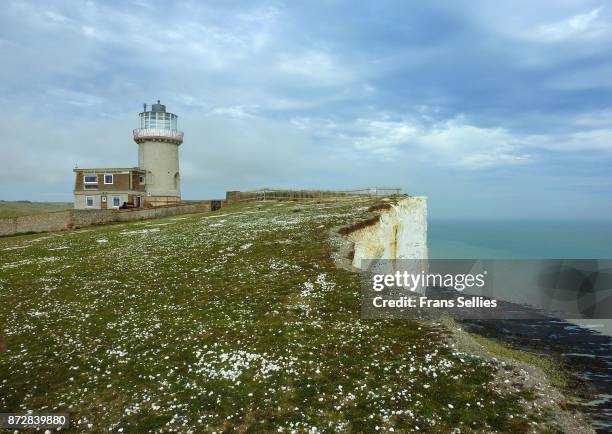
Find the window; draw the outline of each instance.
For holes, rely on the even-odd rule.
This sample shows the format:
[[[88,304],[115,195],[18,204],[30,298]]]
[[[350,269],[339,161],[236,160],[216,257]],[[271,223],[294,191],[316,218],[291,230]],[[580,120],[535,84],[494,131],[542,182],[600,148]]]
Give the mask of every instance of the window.
[[[85,189],[88,189],[97,190],[97,184],[86,184],[84,185]]]
[[[120,197],[118,196],[113,196],[112,199],[112,206],[115,207],[120,207]]]
[[[104,177],[104,184],[113,184],[113,174],[105,174]]]
[[[155,128],[172,129],[177,130],[177,116],[171,113],[161,112],[142,112],[141,115],[141,128]]]
[[[97,175],[93,174],[87,174],[85,175],[84,176],[84,183],[87,184],[97,184],[98,182],[98,180]]]
[[[144,175],[140,175],[139,178],[139,183],[141,184],[145,184],[145,177]]]
[[[86,202],[86,207],[94,207],[95,203],[95,200],[93,196],[86,196],[85,200]]]

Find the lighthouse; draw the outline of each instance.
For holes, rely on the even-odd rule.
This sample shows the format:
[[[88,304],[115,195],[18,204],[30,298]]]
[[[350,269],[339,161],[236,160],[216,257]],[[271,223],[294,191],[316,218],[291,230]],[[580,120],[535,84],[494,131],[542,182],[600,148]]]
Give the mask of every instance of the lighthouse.
[[[179,147],[183,141],[183,132],[177,129],[177,115],[166,111],[166,107],[158,100],[148,111],[145,103],[144,109],[139,115],[141,126],[133,131],[133,137],[138,146],[138,167],[145,172],[144,181],[146,194],[145,203],[155,206],[179,202],[181,197],[180,188],[179,155]]]

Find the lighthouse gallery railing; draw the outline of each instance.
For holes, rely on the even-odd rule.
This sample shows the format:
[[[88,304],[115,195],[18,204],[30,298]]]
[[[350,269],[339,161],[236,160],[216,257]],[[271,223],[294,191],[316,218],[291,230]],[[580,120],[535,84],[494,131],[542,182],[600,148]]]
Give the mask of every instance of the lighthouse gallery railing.
[[[160,138],[168,138],[180,141],[184,140],[183,139],[183,132],[178,130],[159,128],[139,128],[133,130],[134,139],[153,138],[159,137]]]

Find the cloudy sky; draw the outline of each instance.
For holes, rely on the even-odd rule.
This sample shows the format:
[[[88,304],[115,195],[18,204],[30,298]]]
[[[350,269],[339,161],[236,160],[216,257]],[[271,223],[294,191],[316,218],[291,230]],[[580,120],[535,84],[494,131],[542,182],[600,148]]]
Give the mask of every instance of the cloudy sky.
[[[271,187],[344,189],[371,186],[400,186],[408,193],[428,196],[432,218],[529,218],[600,219],[612,216],[612,4],[601,1],[433,1],[191,2],[50,2],[5,0],[0,7],[0,129],[0,199],[71,200],[74,167],[137,166],[137,145],[130,139],[143,103],[159,99],[177,114],[186,139],[180,149],[183,197],[189,199],[223,197],[226,190]]]

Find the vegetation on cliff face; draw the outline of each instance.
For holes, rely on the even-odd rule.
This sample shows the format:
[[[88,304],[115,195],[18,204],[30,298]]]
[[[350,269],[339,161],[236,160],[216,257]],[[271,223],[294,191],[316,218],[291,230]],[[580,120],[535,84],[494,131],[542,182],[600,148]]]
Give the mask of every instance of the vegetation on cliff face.
[[[527,432],[544,430],[538,408],[526,413],[524,405],[532,393],[517,387],[501,387],[496,379],[500,365],[459,351],[446,338],[446,331],[440,324],[405,321],[360,321],[359,275],[337,268],[331,258],[332,246],[329,235],[340,226],[369,217],[367,210],[373,203],[352,201],[328,204],[253,204],[226,208],[217,212],[98,227],[68,232],[0,239],[0,320],[5,330],[9,350],[0,355],[0,408],[4,411],[71,411],[73,431],[168,432],[204,432],[263,431],[294,432],[449,432],[456,427],[462,432]]]

